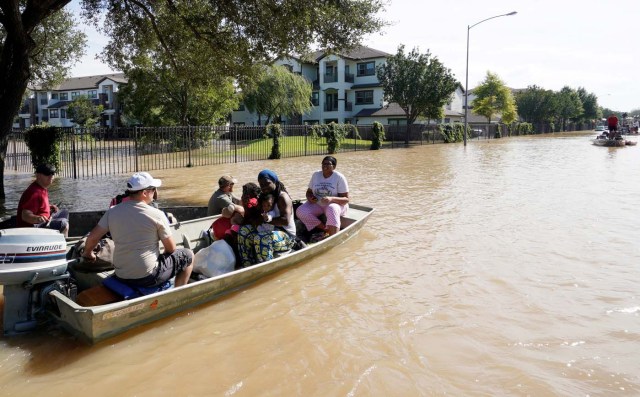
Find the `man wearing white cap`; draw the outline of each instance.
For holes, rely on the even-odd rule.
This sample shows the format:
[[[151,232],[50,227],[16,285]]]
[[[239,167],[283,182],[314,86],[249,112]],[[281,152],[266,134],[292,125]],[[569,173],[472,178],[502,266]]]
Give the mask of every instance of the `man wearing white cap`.
[[[237,180],[233,177],[229,175],[224,175],[218,180],[219,189],[213,193],[208,203],[208,208],[207,215],[209,216],[221,214],[222,210],[231,204],[235,204],[235,211],[244,216],[244,209],[241,205],[241,200],[233,195],[233,188]]]
[[[163,212],[151,206],[158,187],[161,187],[161,180],[153,178],[148,172],[140,172],[133,175],[127,182],[127,189],[130,199],[109,209],[90,233],[86,241],[83,257],[89,261],[95,261],[93,249],[106,232],[110,232],[115,244],[113,260],[116,278],[132,286],[149,287],[159,286],[175,276],[175,287],[187,284],[193,267],[193,251],[183,248],[177,248],[172,236],[168,221]],[[164,252],[160,255],[159,242],[164,246]]]

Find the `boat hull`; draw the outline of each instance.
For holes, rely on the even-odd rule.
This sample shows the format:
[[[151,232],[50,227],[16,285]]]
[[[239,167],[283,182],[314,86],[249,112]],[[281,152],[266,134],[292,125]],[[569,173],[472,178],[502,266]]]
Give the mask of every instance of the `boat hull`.
[[[626,145],[626,141],[622,139],[602,139],[598,138],[592,140],[593,144],[597,146],[610,147],[623,147]]]
[[[221,296],[237,290],[269,275],[302,262],[344,242],[360,230],[374,210],[365,206],[350,205],[349,212],[345,218],[342,230],[334,235],[293,253],[259,264],[215,277],[190,283],[183,286],[126,301],[117,302],[99,306],[85,307],[79,305],[59,291],[49,293],[55,305],[49,313],[62,327],[90,343],[95,343],[137,327],[169,316],[185,310],[214,300]],[[197,251],[207,244],[199,238],[199,233],[211,223],[210,219],[184,222],[181,227],[174,230],[174,238]]]

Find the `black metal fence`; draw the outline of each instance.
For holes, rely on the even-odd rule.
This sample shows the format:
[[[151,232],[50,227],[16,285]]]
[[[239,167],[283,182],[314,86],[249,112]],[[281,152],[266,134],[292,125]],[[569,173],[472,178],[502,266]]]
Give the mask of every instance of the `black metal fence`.
[[[62,128],[63,136],[60,146],[60,177],[85,178],[141,171],[231,163],[269,159],[274,140],[267,136],[265,126],[188,126],[184,127],[144,127],[80,129],[76,128]],[[328,149],[325,138],[315,139],[311,133],[312,125],[283,125],[283,136],[280,143],[281,158],[328,154]],[[436,125],[386,125],[383,149],[406,147],[407,143],[411,145],[442,143],[443,139]],[[24,141],[24,130],[12,130],[5,160],[5,172],[33,172],[29,150]],[[356,125],[356,131],[351,131],[341,145],[339,152],[370,150],[373,125]],[[495,125],[470,127],[470,137],[494,138]],[[476,128],[483,133],[472,134]]]
[[[77,128],[62,128],[63,136],[60,146],[60,177],[83,178],[140,171],[230,163],[269,159],[274,141],[266,135],[264,126],[192,126],[188,127],[146,127],[81,129]],[[326,139],[313,139],[310,125],[283,125],[283,136],[280,142],[281,158],[327,154]],[[5,172],[33,172],[29,150],[24,143],[24,130],[12,130],[5,160]],[[350,132],[340,147],[340,152],[370,150],[372,134],[372,125],[357,126],[357,133]],[[434,126],[409,126],[409,140],[411,144],[443,141]],[[404,147],[407,134],[407,126],[385,126],[386,137],[382,148]]]

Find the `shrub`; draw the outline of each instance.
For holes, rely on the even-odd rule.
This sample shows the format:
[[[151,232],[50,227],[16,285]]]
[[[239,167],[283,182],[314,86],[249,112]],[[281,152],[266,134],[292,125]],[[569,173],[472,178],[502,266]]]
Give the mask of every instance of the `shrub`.
[[[62,139],[62,132],[60,128],[43,125],[37,125],[30,128],[26,131],[24,136],[25,142],[30,151],[32,164],[35,170],[38,164],[48,163],[60,169],[60,143]]]
[[[438,132],[442,135],[444,143],[453,143],[462,141],[464,137],[464,127],[461,123],[457,123],[453,124],[449,123],[450,124],[438,124]]]
[[[384,127],[381,123],[377,122],[373,122],[373,128],[372,132],[373,134],[372,141],[370,149],[373,150],[378,150],[381,148],[382,142],[385,138],[385,134]]]
[[[333,122],[329,124],[317,125],[313,125],[311,129],[311,136],[315,141],[322,137],[326,138],[328,154],[334,154],[339,150],[349,131],[356,127],[355,126],[349,125],[337,124]]]
[[[280,144],[280,140],[283,134],[281,124],[270,124],[266,127],[265,134],[265,138],[271,137],[273,139],[273,143],[271,153],[269,156],[269,159],[280,159],[281,157]]]

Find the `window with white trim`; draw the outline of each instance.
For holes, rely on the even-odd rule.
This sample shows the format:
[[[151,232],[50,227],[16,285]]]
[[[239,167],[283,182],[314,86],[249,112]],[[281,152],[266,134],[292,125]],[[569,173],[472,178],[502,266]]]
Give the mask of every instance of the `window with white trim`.
[[[375,75],[375,62],[373,61],[369,61],[371,62],[359,63],[357,65],[357,76],[370,76]]]
[[[368,90],[364,91],[357,91],[355,92],[356,100],[355,102],[357,106],[358,105],[373,104],[373,90]]]

